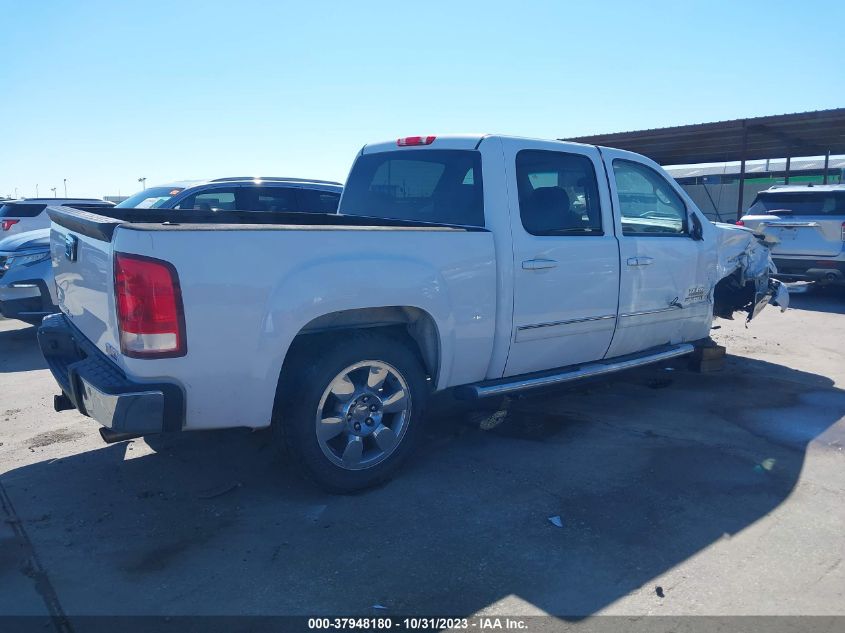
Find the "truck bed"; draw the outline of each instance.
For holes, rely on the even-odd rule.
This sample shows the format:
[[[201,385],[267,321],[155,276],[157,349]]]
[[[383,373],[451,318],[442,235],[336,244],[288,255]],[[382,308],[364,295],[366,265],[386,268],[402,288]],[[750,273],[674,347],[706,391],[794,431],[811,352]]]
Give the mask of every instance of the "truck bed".
[[[47,208],[50,219],[55,223],[77,233],[101,240],[110,240],[116,228],[120,226],[145,230],[193,230],[262,229],[309,228],[314,230],[362,227],[388,229],[405,229],[446,230],[470,232],[485,232],[484,228],[359,216],[296,212],[223,211],[113,208],[97,213],[92,209],[79,209],[59,206]]]
[[[276,386],[287,350],[295,335],[322,325],[344,311],[360,309],[409,310],[441,328],[439,356],[445,369],[435,377],[440,386],[470,382],[485,378],[494,340],[498,273],[492,234],[488,230],[409,221],[310,213],[184,212],[111,208],[106,215],[55,206],[48,211],[53,222],[51,247],[60,310],[77,333],[87,339],[133,383],[158,385],[164,376],[185,393],[183,428],[259,427],[269,425]],[[179,357],[154,359],[129,357],[122,352],[116,313],[114,261],[116,254],[151,258],[170,264],[178,275],[186,334],[186,353]]]

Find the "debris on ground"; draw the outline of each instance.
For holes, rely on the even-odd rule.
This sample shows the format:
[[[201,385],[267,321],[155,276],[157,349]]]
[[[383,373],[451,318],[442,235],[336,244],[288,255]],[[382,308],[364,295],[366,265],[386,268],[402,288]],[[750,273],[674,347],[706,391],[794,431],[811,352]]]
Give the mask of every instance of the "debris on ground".
[[[489,431],[501,425],[507,417],[508,413],[507,409],[502,409],[491,413],[488,411],[475,411],[470,414],[470,421],[473,426],[477,425],[480,430],[485,431]]]
[[[763,460],[759,463],[755,464],[754,468],[755,472],[762,473],[768,472],[772,471],[775,465],[776,461],[774,458],[768,458]]]
[[[548,517],[548,521],[558,528],[562,528],[563,526],[562,518],[558,515]]]
[[[664,599],[665,595],[662,586],[656,586],[655,591],[657,596]]]

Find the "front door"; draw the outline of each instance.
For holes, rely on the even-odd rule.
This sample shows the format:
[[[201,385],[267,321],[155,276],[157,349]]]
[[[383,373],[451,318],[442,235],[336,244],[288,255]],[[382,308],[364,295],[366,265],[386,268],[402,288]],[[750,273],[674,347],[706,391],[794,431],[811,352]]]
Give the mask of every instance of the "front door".
[[[600,155],[597,148],[551,142],[524,149],[526,142],[504,139],[503,144],[505,164],[508,171],[508,190],[514,263],[514,294],[512,338],[504,375],[510,376],[597,360],[604,356],[611,341],[616,321],[619,278],[618,244],[614,235],[612,212]]]
[[[667,178],[657,166],[635,155],[611,149],[602,149],[611,187],[616,213],[616,231],[619,238],[621,272],[619,310],[615,334],[607,357],[621,356],[665,344],[694,340],[708,336],[712,318],[713,252],[714,227],[699,217],[696,222],[691,215],[696,212],[685,201],[679,187]],[[693,239],[693,223],[700,229],[699,239]]]

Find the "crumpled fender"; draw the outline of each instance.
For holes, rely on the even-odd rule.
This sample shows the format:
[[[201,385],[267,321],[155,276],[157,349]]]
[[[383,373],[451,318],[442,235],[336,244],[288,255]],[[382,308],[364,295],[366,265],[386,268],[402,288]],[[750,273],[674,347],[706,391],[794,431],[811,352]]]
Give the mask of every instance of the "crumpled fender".
[[[713,223],[717,229],[717,255],[716,274],[717,282],[738,272],[740,286],[753,281],[756,291],[752,309],[748,312],[748,321],[753,318],[768,304],[778,305],[783,313],[789,305],[789,295],[787,287],[779,281],[770,277],[778,271],[771,258],[771,248],[777,241],[744,227],[722,223]]]

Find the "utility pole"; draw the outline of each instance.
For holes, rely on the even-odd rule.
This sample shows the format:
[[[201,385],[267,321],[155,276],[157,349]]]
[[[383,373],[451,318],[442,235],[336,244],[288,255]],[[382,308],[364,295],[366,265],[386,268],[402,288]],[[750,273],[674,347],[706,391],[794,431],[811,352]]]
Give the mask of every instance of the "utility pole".
[[[65,178],[63,179],[64,191],[64,197],[67,198],[67,178]]]
[[[143,190],[147,189],[146,188],[145,183],[147,178],[145,177],[139,177],[137,182],[141,182]]]

